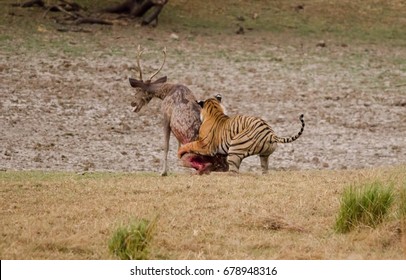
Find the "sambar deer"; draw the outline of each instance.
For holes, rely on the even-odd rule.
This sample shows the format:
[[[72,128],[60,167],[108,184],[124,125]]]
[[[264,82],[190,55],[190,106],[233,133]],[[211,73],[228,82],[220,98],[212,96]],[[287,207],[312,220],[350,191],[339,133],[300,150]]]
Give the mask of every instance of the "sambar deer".
[[[168,170],[168,157],[170,134],[172,132],[178,141],[179,146],[196,140],[198,136],[199,128],[201,124],[200,115],[201,108],[198,104],[193,94],[189,88],[180,84],[173,84],[167,83],[167,77],[163,76],[153,81],[152,80],[162,69],[166,60],[166,48],[163,49],[163,60],[162,64],[156,72],[152,74],[148,80],[143,81],[142,71],[140,63],[140,59],[143,51],[139,45],[136,60],[139,79],[129,78],[130,85],[137,90],[133,101],[131,104],[134,112],[138,112],[155,97],[162,100],[164,143],[163,165],[161,175],[166,177]],[[204,156],[191,153],[187,153],[181,158],[184,166],[196,169],[198,174],[210,173],[212,171],[227,171],[228,167],[225,156],[220,155],[210,156]]]

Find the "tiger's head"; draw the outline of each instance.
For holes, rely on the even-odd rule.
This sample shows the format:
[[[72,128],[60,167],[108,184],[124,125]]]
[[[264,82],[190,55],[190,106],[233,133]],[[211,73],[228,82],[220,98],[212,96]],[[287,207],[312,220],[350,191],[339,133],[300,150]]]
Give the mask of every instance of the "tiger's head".
[[[198,101],[198,103],[202,108],[200,115],[200,118],[202,122],[209,117],[212,117],[220,115],[226,115],[226,111],[224,106],[221,103],[222,97],[219,93],[212,98],[207,99],[203,101]]]

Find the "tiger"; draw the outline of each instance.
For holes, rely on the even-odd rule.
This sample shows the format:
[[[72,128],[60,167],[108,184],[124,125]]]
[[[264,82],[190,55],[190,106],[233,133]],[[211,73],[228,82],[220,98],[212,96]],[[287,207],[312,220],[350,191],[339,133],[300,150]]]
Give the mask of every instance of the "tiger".
[[[229,166],[229,172],[238,173],[242,160],[247,157],[254,155],[259,155],[262,172],[267,174],[269,157],[275,150],[278,143],[290,143],[296,140],[302,135],[305,125],[303,113],[300,115],[301,127],[300,131],[295,136],[289,137],[281,137],[277,136],[269,124],[261,118],[243,115],[229,116],[225,114],[225,109],[221,103],[222,97],[217,94],[214,98],[210,98],[204,101],[200,101],[199,104],[202,108],[200,116],[202,121],[199,131],[198,139],[194,141],[181,146],[178,150],[178,155],[180,159],[185,153],[193,153],[212,156],[216,154],[222,154],[227,155],[227,162]]]

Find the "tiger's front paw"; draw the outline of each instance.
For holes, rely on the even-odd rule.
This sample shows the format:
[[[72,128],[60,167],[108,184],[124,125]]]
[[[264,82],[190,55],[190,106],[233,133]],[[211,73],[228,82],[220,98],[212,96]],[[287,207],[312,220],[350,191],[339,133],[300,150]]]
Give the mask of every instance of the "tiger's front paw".
[[[178,158],[182,158],[183,155],[190,152],[190,149],[186,146],[188,145],[185,145],[181,146],[178,150]]]

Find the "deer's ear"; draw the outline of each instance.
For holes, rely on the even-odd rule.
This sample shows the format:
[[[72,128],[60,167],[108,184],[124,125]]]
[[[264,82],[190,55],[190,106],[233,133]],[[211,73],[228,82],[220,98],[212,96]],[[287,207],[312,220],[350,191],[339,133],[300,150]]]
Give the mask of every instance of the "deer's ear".
[[[164,76],[160,78],[153,82],[151,83],[154,84],[165,83],[167,80],[167,76]]]
[[[200,101],[196,101],[199,105],[202,109],[204,105],[204,103],[206,101],[203,100],[198,100]]]
[[[133,78],[129,78],[130,85],[135,88],[138,88],[142,86],[140,85],[144,83],[143,82],[139,80]]]
[[[221,102],[222,98],[221,94],[217,94],[216,96],[215,94],[215,98],[220,102]]]
[[[130,85],[134,88],[139,88],[145,91],[149,88],[148,87],[143,81],[132,78],[129,78]]]

